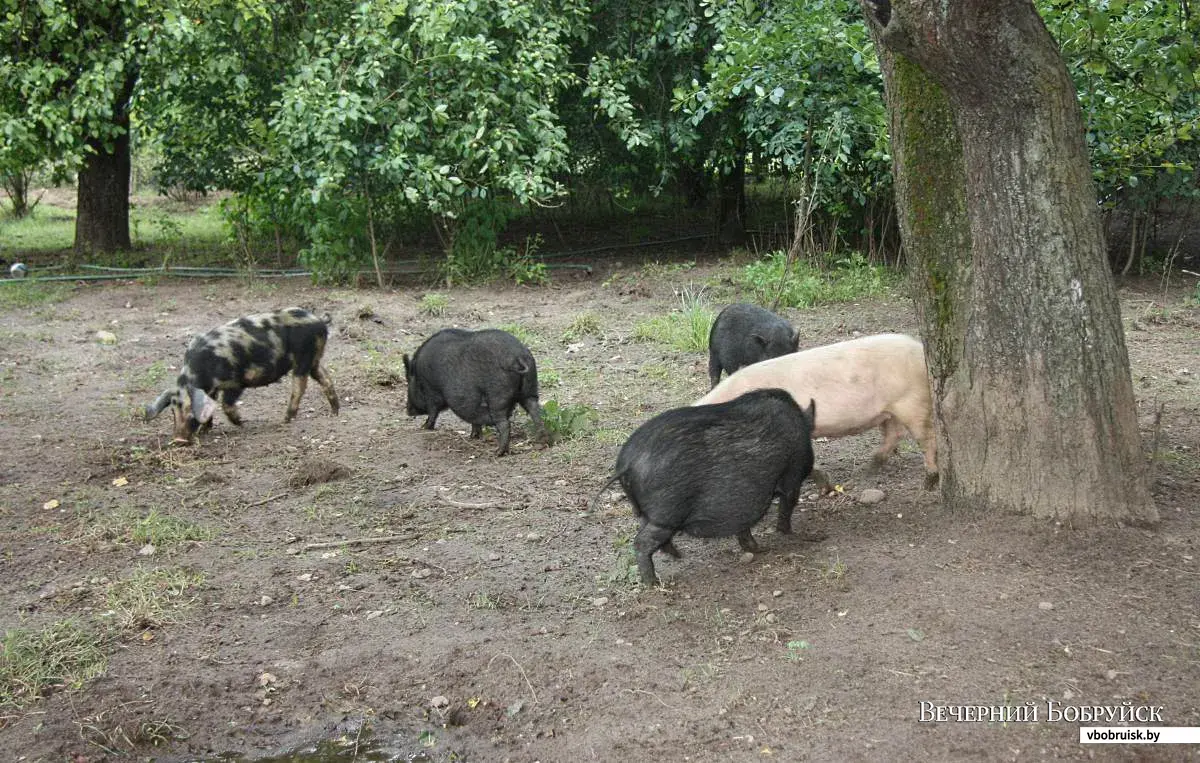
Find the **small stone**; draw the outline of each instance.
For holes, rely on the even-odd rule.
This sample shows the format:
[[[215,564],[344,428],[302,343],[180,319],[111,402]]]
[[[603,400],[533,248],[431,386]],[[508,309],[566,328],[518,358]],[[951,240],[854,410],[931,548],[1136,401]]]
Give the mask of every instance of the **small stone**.
[[[885,493],[881,490],[874,488],[869,488],[862,491],[858,498],[859,503],[868,505],[875,504],[882,502],[885,497]]]
[[[771,623],[775,623],[776,619],[775,613],[768,613],[765,618],[766,622]]]
[[[299,575],[296,579],[301,582],[308,582],[313,579],[313,575],[310,573],[306,573]]]
[[[1111,681],[1115,680],[1118,674],[1117,670],[1109,669],[1105,675],[1107,680]]]
[[[779,597],[782,596],[783,592],[782,590],[774,590],[772,594],[774,598],[775,597]]]
[[[448,707],[450,703],[448,698],[441,695],[439,695],[432,698],[430,702],[431,706],[438,709]]]
[[[1045,611],[1054,610],[1054,603],[1047,601],[1043,601],[1038,604],[1039,609]]]
[[[760,612],[764,612],[766,611],[770,608],[765,604],[761,603],[757,605],[757,610]]]
[[[602,607],[607,604],[609,600],[608,597],[598,597],[592,600],[592,604],[596,607]]]
[[[745,552],[741,554],[740,558],[742,562],[749,562],[753,561],[754,557],[754,552]]]
[[[376,618],[382,616],[383,612],[382,610],[375,610],[367,613],[365,619],[367,620],[371,620]]]
[[[271,673],[265,672],[258,676],[257,681],[258,685],[262,687],[267,687],[277,682],[277,677]]]
[[[490,561],[498,561],[502,559],[501,555],[493,552],[493,553],[489,554],[488,559]]]
[[[268,606],[273,603],[274,599],[268,595],[262,595],[259,601],[259,606]]]
[[[137,552],[139,556],[153,556],[156,552],[156,548],[153,544],[147,543]]]
[[[525,540],[533,542],[539,541],[544,537],[539,533],[535,532],[531,532],[525,535]]]
[[[97,342],[103,345],[114,345],[118,342],[116,335],[106,330],[96,331],[95,338]]]
[[[429,568],[423,568],[418,570],[414,570],[411,574],[411,577],[418,579],[422,579],[427,578],[432,574],[432,570]]]

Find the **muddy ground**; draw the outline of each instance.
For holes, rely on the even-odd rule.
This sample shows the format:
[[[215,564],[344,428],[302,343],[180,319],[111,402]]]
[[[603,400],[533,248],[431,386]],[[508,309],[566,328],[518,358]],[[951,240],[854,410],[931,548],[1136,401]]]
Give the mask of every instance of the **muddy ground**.
[[[644,589],[633,583],[630,507],[609,493],[594,515],[583,515],[627,434],[657,411],[691,402],[706,390],[705,357],[630,338],[637,321],[677,308],[680,289],[702,287],[715,305],[739,298],[724,278],[732,266],[714,262],[695,267],[627,265],[559,273],[550,287],[495,286],[452,290],[444,317],[421,312],[422,289],[332,290],[294,281],[171,281],[67,287],[61,299],[0,313],[0,519],[3,556],[0,602],[4,628],[37,629],[68,617],[95,632],[108,661],[104,673],[76,689],[63,687],[19,710],[4,708],[0,747],[11,760],[250,760],[320,747],[324,757],[429,761],[1197,759],[1200,746],[1080,745],[1077,723],[1047,720],[1049,706],[1161,707],[1161,726],[1200,726],[1200,309],[1154,283],[1124,285],[1121,292],[1142,426],[1162,522],[1154,531],[1113,527],[1081,530],[985,513],[950,513],[922,485],[921,457],[911,442],[877,474],[866,469],[877,434],[816,443],[818,460],[845,492],[802,502],[797,527],[829,534],[821,543],[776,535],[767,521],[756,532],[764,552],[745,560],[733,540],[678,539],[684,559],[658,558],[663,587]],[[220,418],[198,448],[171,448],[168,417],[143,423],[139,412],[172,378],[190,336],[237,316],[295,303],[333,314],[327,359],[343,402],[336,419],[312,384],[296,421],[285,426],[286,384],[247,392],[242,430]],[[542,366],[542,400],[594,408],[592,429],[547,449],[532,443],[521,412],[512,455],[497,459],[492,432],[480,443],[448,412],[431,433],[405,414],[401,355],[445,325],[520,327]],[[880,331],[916,331],[912,305],[901,293],[886,300],[788,312],[806,347]],[[186,572],[191,582],[154,621],[116,622],[111,594],[120,582],[157,569]],[[920,722],[922,704],[1038,708],[1038,722]],[[146,548],[132,530],[150,515],[184,520],[203,537]],[[868,486],[884,490],[883,503],[862,506],[855,498]]]

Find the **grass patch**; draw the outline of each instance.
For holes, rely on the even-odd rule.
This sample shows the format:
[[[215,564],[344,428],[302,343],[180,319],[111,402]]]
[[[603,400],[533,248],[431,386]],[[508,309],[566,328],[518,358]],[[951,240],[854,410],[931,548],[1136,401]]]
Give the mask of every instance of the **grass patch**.
[[[173,612],[187,605],[191,600],[183,600],[183,595],[203,582],[203,576],[178,568],[158,568],[154,569],[138,568],[130,578],[112,583],[106,598],[108,610],[106,614],[119,629],[127,631],[141,631],[157,628],[175,621]]]
[[[71,248],[74,242],[75,226],[75,211],[39,204],[31,213],[19,220],[6,215],[2,227],[6,248],[12,251],[56,251]]]
[[[369,346],[367,350],[367,360],[365,370],[366,379],[372,385],[384,387],[396,386],[405,380],[402,358],[398,357],[393,353],[386,353],[374,346]]]
[[[214,535],[214,531],[190,521],[161,513],[156,509],[151,509],[148,514],[141,516],[129,510],[118,511],[102,517],[90,512],[82,518],[84,529],[82,534],[85,538],[143,546],[149,543],[161,550],[190,541],[201,541],[211,539]]]
[[[26,280],[24,281],[11,281],[0,285],[0,310],[24,310],[56,304],[65,300],[70,295],[70,287],[62,283],[50,283],[42,284]]]
[[[102,674],[106,668],[106,658],[99,646],[97,635],[73,620],[69,619],[56,622],[36,631],[14,629],[5,631],[0,650],[0,707],[20,709],[58,689],[76,690],[89,680]]]
[[[495,326],[495,328],[511,334],[528,347],[532,347],[539,339],[538,335],[532,331],[516,323],[509,323]]]
[[[552,367],[540,366],[538,370],[539,390],[543,390],[558,387],[561,383],[561,373]]]
[[[445,316],[448,310],[449,298],[446,294],[433,292],[423,295],[419,307],[420,312],[431,317],[441,317]]]
[[[673,311],[664,316],[657,316],[638,322],[633,329],[632,338],[637,341],[652,341],[665,344],[679,350],[694,352],[706,352],[708,348],[709,334],[716,315],[703,298],[702,294],[685,291],[681,298],[681,309]]]
[[[811,307],[823,304],[848,302],[882,296],[892,290],[899,283],[899,276],[884,266],[869,263],[859,252],[837,261],[829,267],[822,267],[808,260],[797,260],[785,275],[786,253],[779,250],[758,261],[745,266],[733,276],[736,283],[750,292],[759,304],[772,305],[778,296],[778,307]]]
[[[601,336],[602,330],[599,318],[594,313],[586,312],[577,316],[564,331],[561,337],[562,341],[567,342],[575,341],[584,336]]]

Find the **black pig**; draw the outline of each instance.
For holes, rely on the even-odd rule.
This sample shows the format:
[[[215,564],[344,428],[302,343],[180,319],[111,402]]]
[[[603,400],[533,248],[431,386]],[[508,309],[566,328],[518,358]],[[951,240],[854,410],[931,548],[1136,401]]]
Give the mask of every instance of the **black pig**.
[[[722,371],[731,374],[744,366],[797,351],[800,338],[788,322],[771,312],[752,304],[738,303],[725,307],[715,320],[710,332],[709,343],[709,375],[712,388],[720,381]]]
[[[725,403],[673,409],[652,418],[634,432],[620,450],[613,475],[604,488],[619,480],[641,525],[633,542],[642,583],[652,585],[657,581],[651,556],[659,548],[679,558],[671,538],[681,531],[697,537],[726,537],[734,534],[745,551],[759,550],[750,530],[765,515],[774,497],[779,496],[778,531],[791,533],[791,520],[803,480],[810,475],[814,461],[810,435],[815,419],[815,401],[804,410],[783,390],[762,388]]]
[[[335,416],[339,409],[338,397],[331,378],[321,363],[328,336],[329,314],[319,317],[304,309],[295,307],[240,318],[195,337],[185,354],[183,367],[174,387],[166,390],[145,410],[147,420],[152,419],[170,404],[174,415],[174,443],[191,444],[197,431],[209,429],[217,403],[213,398],[218,396],[225,414],[231,423],[241,427],[242,421],[235,405],[245,388],[266,386],[291,373],[293,383],[284,422],[289,422],[295,417],[310,376],[320,384]]]
[[[464,421],[472,425],[471,437],[480,438],[483,425],[495,426],[499,441],[498,457],[508,453],[510,434],[509,417],[519,403],[532,419],[541,439],[547,439],[538,400],[538,380],[536,363],[529,349],[510,333],[496,329],[473,331],[451,328],[439,331],[425,341],[411,358],[403,356],[408,388],[407,411],[410,416],[427,415],[423,428],[432,430],[441,411],[448,408]]]

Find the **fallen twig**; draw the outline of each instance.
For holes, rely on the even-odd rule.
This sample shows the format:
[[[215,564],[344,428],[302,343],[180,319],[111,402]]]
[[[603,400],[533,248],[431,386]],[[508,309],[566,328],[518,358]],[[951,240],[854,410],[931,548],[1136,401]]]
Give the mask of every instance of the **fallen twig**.
[[[487,665],[489,670],[492,664],[498,657],[507,657],[517,667],[530,691],[535,704],[538,702],[536,692],[528,678],[524,668],[510,655],[505,653],[501,653],[493,656]]]
[[[245,508],[250,508],[257,507],[281,498],[288,496],[289,492],[285,492],[271,496],[253,503],[247,504]]]
[[[484,509],[497,508],[501,506],[501,502],[492,501],[478,504],[466,503],[443,497],[439,497],[438,500],[452,507],[467,509]]]
[[[307,551],[336,548],[354,545],[368,545],[413,540],[419,536],[412,534],[394,535],[346,539],[335,541],[312,543],[306,544],[303,550]]]

